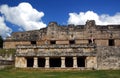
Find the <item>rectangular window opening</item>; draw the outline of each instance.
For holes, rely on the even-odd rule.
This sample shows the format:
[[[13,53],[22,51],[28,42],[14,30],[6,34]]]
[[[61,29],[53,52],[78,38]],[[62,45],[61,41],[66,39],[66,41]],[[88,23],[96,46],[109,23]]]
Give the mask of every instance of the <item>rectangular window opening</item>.
[[[36,45],[36,41],[31,41],[31,44]]]
[[[69,44],[75,44],[75,40],[69,40]]]
[[[90,40],[89,38],[88,43],[91,44],[92,42],[91,38]]]
[[[115,45],[114,40],[115,39],[109,39],[109,46],[114,46]]]
[[[57,41],[54,40],[50,41],[50,44],[56,44],[56,42]]]

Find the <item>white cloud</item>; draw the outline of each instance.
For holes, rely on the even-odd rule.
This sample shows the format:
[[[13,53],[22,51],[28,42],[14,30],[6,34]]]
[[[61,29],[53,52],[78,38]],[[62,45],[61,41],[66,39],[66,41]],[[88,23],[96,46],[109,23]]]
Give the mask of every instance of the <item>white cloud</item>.
[[[80,12],[79,14],[75,13],[69,13],[68,25],[69,24],[82,25],[84,25],[87,20],[95,20],[97,25],[102,25],[115,24],[120,24],[120,13],[116,13],[115,15],[111,16],[107,14],[103,14],[99,15],[96,13],[92,11],[89,11],[85,12]]]
[[[6,25],[4,22],[4,18],[2,17],[0,17],[0,36],[4,37],[2,38],[7,38],[5,37],[10,36],[10,34],[12,31],[12,29],[7,26]]]
[[[18,6],[10,7],[7,5],[2,5],[0,8],[1,13],[4,15],[5,19],[13,24],[14,24],[20,27],[20,29],[29,30],[39,29],[47,26],[46,25],[46,24],[43,23],[41,19],[44,15],[44,13],[42,12],[40,12],[33,8],[29,3],[23,2],[24,3],[20,3]]]

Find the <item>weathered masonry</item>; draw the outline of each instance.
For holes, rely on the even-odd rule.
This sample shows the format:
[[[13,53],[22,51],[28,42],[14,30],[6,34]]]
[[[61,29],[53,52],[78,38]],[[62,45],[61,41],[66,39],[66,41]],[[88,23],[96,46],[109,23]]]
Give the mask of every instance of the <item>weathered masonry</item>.
[[[16,48],[15,61],[15,67],[24,68],[30,67],[37,68],[76,68],[95,69],[120,69],[120,25],[108,25],[104,26],[100,25],[96,25],[94,20],[88,20],[85,25],[80,25],[74,26],[76,25],[61,26],[54,22],[49,23],[47,27],[39,30],[30,31],[22,32],[16,32],[12,33],[11,37],[8,37],[4,42],[4,48]]]

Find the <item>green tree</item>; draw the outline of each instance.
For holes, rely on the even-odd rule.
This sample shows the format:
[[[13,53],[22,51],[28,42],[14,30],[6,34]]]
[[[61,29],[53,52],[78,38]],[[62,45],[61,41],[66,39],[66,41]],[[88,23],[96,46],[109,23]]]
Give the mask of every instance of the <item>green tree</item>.
[[[3,48],[3,39],[0,35],[0,48]]]

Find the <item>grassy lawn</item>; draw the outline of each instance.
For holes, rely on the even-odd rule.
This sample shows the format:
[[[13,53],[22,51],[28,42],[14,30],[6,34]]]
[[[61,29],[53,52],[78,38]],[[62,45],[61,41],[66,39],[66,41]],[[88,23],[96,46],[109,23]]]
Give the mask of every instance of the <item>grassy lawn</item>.
[[[43,70],[27,69],[8,69],[6,70],[0,70],[0,78],[120,78],[120,70]]]

